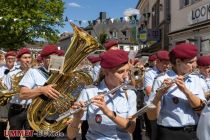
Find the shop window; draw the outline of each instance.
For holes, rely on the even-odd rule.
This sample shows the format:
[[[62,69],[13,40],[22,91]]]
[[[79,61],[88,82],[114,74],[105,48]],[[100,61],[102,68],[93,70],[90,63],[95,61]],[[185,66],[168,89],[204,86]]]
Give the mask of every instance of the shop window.
[[[120,50],[121,48],[123,51],[124,47],[125,46],[120,46]]]
[[[122,31],[122,34],[126,37],[127,36],[127,32],[126,31]]]
[[[180,0],[180,9],[185,7],[190,4],[190,0]]]
[[[191,4],[193,4],[199,1],[202,1],[200,0],[191,0]]]
[[[130,50],[134,50],[134,47],[132,46],[131,45]]]
[[[205,39],[201,40],[201,54],[204,55],[210,55],[210,37],[205,37]]]

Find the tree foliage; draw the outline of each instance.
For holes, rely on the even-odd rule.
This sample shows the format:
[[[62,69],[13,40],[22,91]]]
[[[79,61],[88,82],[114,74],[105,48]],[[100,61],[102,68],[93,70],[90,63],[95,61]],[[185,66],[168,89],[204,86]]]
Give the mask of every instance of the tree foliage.
[[[0,0],[0,31],[1,29],[0,38],[0,46],[1,48],[12,49],[16,49],[22,47],[24,43],[32,43],[35,39],[39,39],[41,38],[46,40],[49,42],[56,42],[58,39],[58,33],[59,33],[57,29],[59,26],[63,26],[64,22],[63,18],[62,18],[64,10],[64,4],[62,0]]]
[[[103,32],[99,34],[99,40],[98,38],[100,45],[101,43],[102,47],[101,49],[104,49],[104,43],[106,42],[107,38],[108,35],[104,32]]]

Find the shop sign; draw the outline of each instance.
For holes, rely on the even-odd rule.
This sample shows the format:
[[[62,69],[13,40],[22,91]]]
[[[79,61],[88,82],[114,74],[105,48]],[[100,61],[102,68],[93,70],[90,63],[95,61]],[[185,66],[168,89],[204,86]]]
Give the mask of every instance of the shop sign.
[[[140,42],[145,43],[146,43],[147,39],[147,31],[145,30],[143,30],[139,32],[139,38]]]
[[[210,19],[210,4],[205,4],[207,5],[203,5],[199,7],[192,10],[191,13],[191,17],[190,21],[191,19],[190,23],[192,24],[197,23]]]

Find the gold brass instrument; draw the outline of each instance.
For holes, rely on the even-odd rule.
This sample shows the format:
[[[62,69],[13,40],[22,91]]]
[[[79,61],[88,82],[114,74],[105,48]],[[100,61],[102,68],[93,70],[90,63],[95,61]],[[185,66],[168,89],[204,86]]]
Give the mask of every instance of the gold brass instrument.
[[[27,114],[28,121],[33,130],[38,131],[58,132],[62,130],[66,127],[66,122],[70,119],[67,118],[57,122],[56,119],[62,113],[68,110],[76,100],[78,98],[79,94],[86,84],[87,85],[92,84],[92,79],[89,74],[83,71],[79,71],[75,70],[81,61],[90,53],[94,51],[100,47],[100,46],[96,39],[91,36],[80,28],[72,23],[70,23],[74,31],[74,35],[70,45],[66,53],[65,54],[64,65],[62,73],[52,73],[45,84],[56,84],[55,89],[61,93],[61,95],[58,100],[54,100],[47,98],[43,95],[40,96],[33,99],[32,104],[29,106]]]
[[[144,67],[134,66],[135,67],[131,68],[131,75],[130,73],[132,80],[136,81],[135,82],[135,86],[136,88],[141,87],[143,83],[144,73]]]
[[[11,100],[12,96],[18,93],[19,93],[20,89],[19,85],[18,85],[23,76],[24,76],[25,72],[21,71],[11,77],[12,90],[11,91],[9,90],[8,89],[2,82],[3,81],[1,81],[0,100],[0,106],[4,106],[5,105]]]

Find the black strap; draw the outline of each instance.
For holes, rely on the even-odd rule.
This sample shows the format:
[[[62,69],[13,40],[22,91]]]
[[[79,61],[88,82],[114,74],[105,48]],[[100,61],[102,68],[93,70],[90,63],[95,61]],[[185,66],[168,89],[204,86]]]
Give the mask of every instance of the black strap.
[[[47,79],[48,79],[50,75],[49,72],[48,72],[44,69],[46,68],[40,67],[38,69],[41,74]],[[48,98],[48,97],[42,94],[43,95],[38,96],[41,98],[46,101],[51,99]],[[48,84],[46,83],[42,86],[46,86]]]
[[[44,69],[46,68],[40,67],[37,69],[41,72],[42,76],[43,74],[46,79],[49,78],[50,75],[49,72],[48,72]]]

